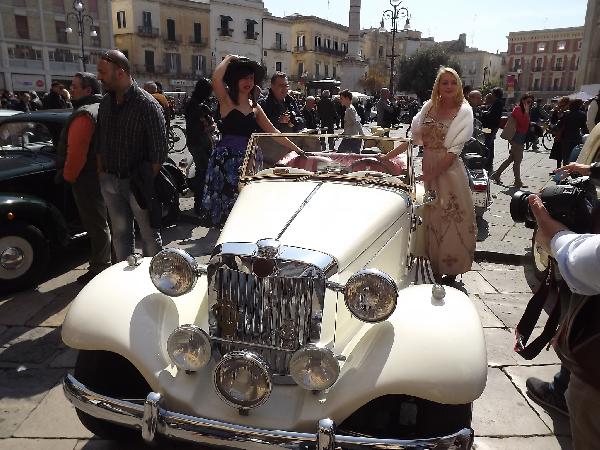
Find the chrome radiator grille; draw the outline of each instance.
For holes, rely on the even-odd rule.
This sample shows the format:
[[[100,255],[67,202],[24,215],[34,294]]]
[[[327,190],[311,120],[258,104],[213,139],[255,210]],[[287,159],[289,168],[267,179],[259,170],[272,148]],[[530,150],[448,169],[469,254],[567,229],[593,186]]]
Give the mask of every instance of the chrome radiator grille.
[[[325,288],[326,275],[319,267],[299,261],[257,258],[252,255],[222,254],[212,257],[208,272],[209,280],[209,321],[211,338],[216,341],[221,354],[240,349],[250,349],[261,356],[276,375],[287,375],[289,361],[294,351],[309,342],[319,340]],[[272,268],[269,274],[256,275],[257,261]]]

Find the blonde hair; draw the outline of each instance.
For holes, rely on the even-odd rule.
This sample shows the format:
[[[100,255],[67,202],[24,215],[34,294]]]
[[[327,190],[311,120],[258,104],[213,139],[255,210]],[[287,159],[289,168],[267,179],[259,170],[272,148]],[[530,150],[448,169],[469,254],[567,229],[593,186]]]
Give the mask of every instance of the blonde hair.
[[[457,106],[460,106],[465,100],[463,92],[462,83],[458,74],[454,69],[450,67],[445,67],[443,66],[439,68],[432,90],[431,99],[433,108],[437,108],[439,106],[441,98],[439,91],[439,86],[442,75],[448,73],[454,76],[457,82],[456,103]]]

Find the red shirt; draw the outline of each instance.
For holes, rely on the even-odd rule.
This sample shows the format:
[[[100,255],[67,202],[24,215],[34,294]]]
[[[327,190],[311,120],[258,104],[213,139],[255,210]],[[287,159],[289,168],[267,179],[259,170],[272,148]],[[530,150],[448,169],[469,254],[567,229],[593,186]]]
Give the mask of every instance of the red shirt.
[[[81,115],[72,122],[69,129],[67,145],[67,153],[63,173],[63,178],[70,183],[74,183],[77,179],[87,160],[87,156],[90,144],[95,128],[94,123],[90,117],[86,115]]]
[[[511,114],[516,120],[516,132],[521,134],[525,134],[529,131],[530,119],[529,114],[522,111],[520,105],[517,105],[513,110]]]

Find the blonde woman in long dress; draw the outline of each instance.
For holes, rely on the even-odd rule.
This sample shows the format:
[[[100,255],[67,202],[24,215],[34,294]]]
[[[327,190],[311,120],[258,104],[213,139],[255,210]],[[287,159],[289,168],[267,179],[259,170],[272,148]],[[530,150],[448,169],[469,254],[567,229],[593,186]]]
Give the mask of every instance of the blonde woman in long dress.
[[[470,271],[473,261],[477,232],[474,210],[470,188],[464,165],[459,156],[465,143],[473,135],[473,113],[471,107],[464,98],[460,79],[455,70],[443,66],[438,72],[432,91],[431,99],[426,102],[412,121],[411,129],[414,144],[423,146],[422,179],[426,189],[436,191],[437,199],[425,207],[424,219],[427,239],[427,252],[436,281],[452,285],[457,275]],[[390,159],[406,149],[409,144],[403,143],[384,157]]]

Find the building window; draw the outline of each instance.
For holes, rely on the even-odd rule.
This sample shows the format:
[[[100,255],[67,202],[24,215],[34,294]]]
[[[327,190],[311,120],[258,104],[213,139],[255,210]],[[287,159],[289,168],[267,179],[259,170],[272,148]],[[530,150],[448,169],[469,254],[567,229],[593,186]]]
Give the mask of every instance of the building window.
[[[305,42],[305,35],[297,35],[297,46],[299,51],[303,51],[305,47],[306,43]]]
[[[336,67],[335,64],[332,68],[332,78],[334,78],[335,80],[336,76]]]
[[[559,78],[555,78],[553,81],[553,90],[559,90],[560,88],[561,79]]]
[[[230,22],[233,20],[230,16],[221,15],[220,18],[220,24],[219,35],[222,36],[232,36],[232,34],[233,30],[229,27]]]
[[[317,49],[321,47],[321,37],[319,36],[315,36],[314,41],[315,49]]]
[[[333,49],[337,51],[339,49],[339,45],[338,41],[334,40],[333,43]]]
[[[331,48],[331,40],[330,38],[326,38],[325,41],[325,47],[329,49]]]
[[[192,66],[193,74],[196,75],[201,76],[205,76],[206,74],[206,57],[203,55],[192,55]]]
[[[176,41],[175,30],[175,20],[168,17],[167,22],[167,40],[172,41]]]
[[[581,50],[582,45],[582,41],[580,41],[582,40],[578,41],[577,45],[577,49],[580,50]]]
[[[328,78],[329,76],[329,65],[325,64],[327,65],[324,65],[324,74],[325,78]]]
[[[55,22],[56,42],[59,43],[67,44],[68,43],[66,30],[66,26],[65,21],[61,21],[55,20]]]
[[[145,58],[144,57],[145,65],[145,69],[147,73],[153,73],[155,72],[154,51],[150,50],[145,50],[144,54]]]
[[[198,43],[198,44],[202,42],[202,28],[201,23],[196,23],[198,22],[194,23],[194,43]]]
[[[181,55],[178,53],[165,53],[165,66],[167,71],[171,74],[179,74],[181,71]]]
[[[121,10],[123,11],[118,11],[116,16],[117,20],[117,28],[119,29],[126,28],[126,20],[125,11]]]
[[[539,78],[535,78],[533,81],[533,90],[537,90],[536,91],[540,89],[540,80]]]
[[[383,57],[383,46],[379,46],[378,53],[378,57],[381,58]]]
[[[543,60],[540,56],[540,58],[537,58],[536,61],[535,70],[537,71],[541,71],[542,69],[543,64]]]
[[[279,62],[279,61],[275,63],[275,70],[279,72],[283,71],[282,70],[282,62]]]
[[[56,49],[48,52],[49,58],[50,61],[59,62],[74,62],[75,58],[69,49]]]
[[[575,67],[574,69],[577,70],[579,69],[580,60],[580,56],[578,55],[576,60]]]
[[[297,72],[299,80],[304,74],[304,66],[303,62],[298,62],[298,68]]]
[[[321,64],[317,63],[315,65],[315,76],[317,79],[320,78],[320,65]]]
[[[9,58],[14,59],[23,59],[38,60],[42,60],[42,54],[41,50],[35,50],[30,46],[18,45],[14,46],[16,47],[9,47],[8,50]]]
[[[539,42],[537,45],[537,52],[544,52],[546,49],[546,43],[544,42]]]
[[[275,48],[279,50],[282,50],[283,48],[283,35],[280,33],[275,33]]]
[[[557,44],[557,51],[564,51],[566,48],[566,41],[558,41]]]
[[[143,28],[146,30],[151,30],[152,28],[152,16],[151,12],[145,11],[143,11],[143,19],[142,24],[143,22]]]
[[[17,15],[15,15],[15,20],[16,26],[17,36],[22,39],[29,39],[29,35],[28,20],[27,16]]]
[[[256,40],[258,36],[259,32],[258,34],[255,30],[255,26],[259,23],[258,22],[252,19],[246,19],[246,38],[248,39],[252,39]]]
[[[347,43],[343,43],[342,42],[341,47],[342,52],[346,53],[347,51]]]
[[[517,53],[521,53],[523,52],[523,48],[522,44],[515,44],[514,47],[514,52]]]
[[[563,70],[563,59],[564,58],[560,57],[556,59],[556,65],[555,70],[559,71]]]
[[[522,60],[519,58],[520,59],[515,59],[514,64],[514,66],[513,71],[516,71],[521,70],[521,64]]]

